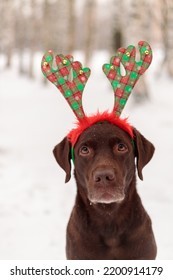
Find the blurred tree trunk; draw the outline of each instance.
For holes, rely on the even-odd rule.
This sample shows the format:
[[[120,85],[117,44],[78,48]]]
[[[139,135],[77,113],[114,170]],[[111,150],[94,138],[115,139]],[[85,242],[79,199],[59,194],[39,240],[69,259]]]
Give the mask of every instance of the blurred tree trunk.
[[[165,49],[165,52],[168,52],[167,58],[168,66],[168,72],[171,77],[173,77],[173,2],[172,0],[168,0],[168,5],[167,7],[168,11],[167,28],[167,49]],[[164,0],[163,2],[165,2]],[[165,4],[166,6],[166,3]]]
[[[58,0],[54,1],[50,0],[44,0],[43,5],[42,12],[43,10],[42,23],[42,29],[41,27],[42,35],[42,45],[44,50],[54,49],[58,49],[58,52],[65,53],[66,53],[67,49],[67,39],[68,35],[69,35],[67,31],[68,21],[68,15],[67,2],[63,0]]]
[[[1,43],[1,47],[4,52],[6,56],[6,67],[8,68],[11,66],[12,54],[13,49],[14,45],[14,23],[15,21],[14,2],[13,2],[9,0],[1,0],[0,5],[0,29]]]
[[[75,48],[75,0],[68,0],[67,5],[68,3],[68,19],[69,17],[68,24],[68,30],[67,39],[68,37],[67,46],[67,52],[69,53],[73,53]]]
[[[123,41],[124,33],[124,19],[120,11],[124,11],[124,1],[122,0],[116,0],[112,2],[112,32],[111,49],[111,53],[113,53],[119,48],[123,46],[124,40]]]
[[[142,39],[147,41],[150,37],[150,7],[147,2],[146,0],[131,0],[128,13],[125,30],[125,38],[128,45],[133,43],[132,42],[137,46],[138,42]],[[138,102],[142,102],[145,100],[149,98],[149,91],[145,80],[145,76],[142,76],[137,83],[134,88],[134,92],[133,96],[135,101]],[[139,59],[139,52],[137,51],[136,61],[137,60]],[[130,22],[130,24],[127,23]]]
[[[58,53],[61,53],[66,54],[68,50],[67,49],[68,42],[67,38],[69,34],[68,35],[67,29],[68,31],[67,25],[68,27],[68,15],[67,2],[63,0],[58,0],[54,1],[44,0],[42,8],[43,13],[42,14],[42,44],[44,51],[45,52],[49,50],[58,51]],[[43,79],[44,83],[46,83],[47,79]]]
[[[160,28],[161,32],[161,37],[163,45],[164,51],[164,55],[161,66],[158,70],[157,73],[157,74],[159,77],[163,70],[166,70],[171,77],[173,77],[173,4],[172,0],[161,0],[159,8],[160,8],[161,20],[159,21],[155,16],[155,21],[157,21],[157,26]]]
[[[42,32],[43,38],[43,46],[45,51],[49,50],[50,46],[49,44],[50,40],[51,31],[50,24],[51,20],[50,15],[50,5],[49,0],[44,0],[43,7],[43,24],[42,28],[43,28]]]
[[[5,19],[5,0],[1,0],[0,3],[0,35],[1,41],[0,48],[0,52],[4,51],[4,46],[5,48],[4,43],[4,35]]]
[[[37,27],[36,9],[36,0],[30,0],[31,9],[30,26],[29,28],[30,34],[29,42],[30,46],[30,54],[29,69],[28,74],[30,78],[34,78],[34,57],[36,45],[37,37],[35,34],[35,31],[38,30]]]
[[[42,23],[43,21],[42,30],[42,39],[44,52],[48,51],[50,48],[51,50],[50,41],[51,28],[50,23],[51,22],[50,15],[50,5],[49,0],[44,0],[43,5],[43,16]],[[42,79],[44,84],[48,83],[47,82],[47,79],[44,78]]]
[[[150,40],[153,35],[151,32],[151,10],[152,6],[149,1],[143,0],[130,0],[130,4],[128,7],[127,19],[124,28],[125,33],[124,35],[127,42],[128,40],[128,44],[133,41],[134,41],[137,45],[138,41],[143,40],[150,41]]]
[[[7,28],[6,31],[8,38],[6,53],[6,57],[7,57],[6,62],[6,66],[8,69],[11,65],[12,59],[12,55],[14,47],[14,42],[15,32],[14,28],[15,22],[15,18],[14,3],[9,0],[7,1],[6,2],[7,8],[5,13],[6,23]]]
[[[158,19],[155,15],[155,20],[157,24],[157,26],[161,31],[161,37],[163,44],[164,52],[164,56],[161,65],[158,70],[157,73],[158,78],[161,74],[163,69],[165,65],[167,69],[168,61],[168,26],[168,8],[167,1],[165,0],[160,0],[160,6],[159,4],[161,19]]]
[[[84,64],[86,65],[89,64],[93,51],[94,45],[94,41],[96,22],[96,0],[86,0],[84,10],[85,15],[84,16],[84,28],[85,32],[84,49],[85,60]]]
[[[16,37],[16,44],[18,49],[19,57],[19,74],[25,74],[24,57],[24,52],[26,37],[26,22],[23,11],[24,9],[24,0],[20,0],[19,5],[19,6],[18,10],[16,14],[17,19],[16,24],[16,31],[15,29]]]

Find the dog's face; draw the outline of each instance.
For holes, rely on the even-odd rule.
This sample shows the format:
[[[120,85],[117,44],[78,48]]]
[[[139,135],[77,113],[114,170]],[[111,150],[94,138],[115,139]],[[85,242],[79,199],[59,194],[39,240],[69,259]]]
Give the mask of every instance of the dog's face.
[[[75,176],[79,187],[80,185],[81,191],[92,203],[121,203],[124,199],[128,192],[128,188],[134,177],[135,171],[135,156],[137,159],[138,176],[142,179],[142,169],[149,161],[152,157],[154,150],[153,145],[141,135],[138,131],[134,129],[135,138],[133,142],[131,137],[124,131],[118,127],[107,122],[93,124],[81,134],[74,148],[75,164]],[[70,160],[70,144],[65,137],[62,142],[55,147],[54,154],[57,161],[66,172],[66,181],[70,180],[70,173],[71,169]]]
[[[107,123],[103,123],[99,124],[96,124],[85,131],[80,137],[75,147],[75,172],[76,178],[86,191],[88,199],[93,203],[106,203],[119,202],[123,200],[125,196],[125,187],[132,178],[135,169],[134,158],[134,152],[132,142],[129,136],[119,128],[114,125]]]

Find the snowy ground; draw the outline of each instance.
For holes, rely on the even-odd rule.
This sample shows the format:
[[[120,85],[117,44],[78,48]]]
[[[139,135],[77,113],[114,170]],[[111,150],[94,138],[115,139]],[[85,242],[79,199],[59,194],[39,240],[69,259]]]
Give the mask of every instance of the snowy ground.
[[[16,68],[18,59],[14,57],[13,70],[2,70],[3,57],[0,58],[0,160],[0,259],[65,259],[65,229],[75,197],[75,184],[73,178],[68,184],[64,184],[65,173],[57,166],[52,154],[52,149],[66,134],[71,127],[74,120],[73,114],[63,98],[53,85],[43,86],[42,81],[42,75],[40,69],[40,56],[38,56],[36,63],[37,80],[33,81],[18,75]],[[147,78],[151,93],[150,101],[142,105],[137,105],[131,100],[124,111],[124,116],[130,115],[130,121],[135,126],[156,146],[156,152],[154,158],[144,170],[144,182],[138,181],[138,189],[144,205],[151,217],[158,247],[158,259],[173,259],[173,188],[172,184],[173,140],[173,82],[163,72],[161,78],[155,78],[156,67],[161,64],[156,58],[152,66],[148,71]],[[92,75],[85,90],[84,105],[88,113],[95,112],[98,107],[102,110],[112,107],[113,97],[108,81],[101,69],[102,64],[108,61],[105,53],[96,53],[92,65]],[[161,57],[157,51],[154,57]],[[81,56],[77,54],[77,59],[81,60]]]

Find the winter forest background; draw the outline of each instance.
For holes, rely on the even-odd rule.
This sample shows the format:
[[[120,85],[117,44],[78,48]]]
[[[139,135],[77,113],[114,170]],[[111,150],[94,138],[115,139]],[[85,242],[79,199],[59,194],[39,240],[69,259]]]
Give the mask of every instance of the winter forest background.
[[[138,83],[124,111],[125,116],[129,116],[130,122],[142,132],[156,147],[156,152],[151,162],[144,170],[144,182],[138,181],[138,190],[147,211],[151,216],[158,249],[158,259],[173,259],[173,188],[172,184],[173,138],[173,0],[0,0],[0,225],[0,259],[65,259],[65,230],[74,201],[76,189],[73,178],[66,186],[64,182],[64,173],[57,165],[52,154],[52,149],[67,133],[74,123],[74,116],[65,101],[55,87],[47,83],[42,74],[40,68],[41,58],[47,50],[52,49],[54,53],[73,54],[76,60],[80,60],[84,66],[90,66],[92,73],[84,92],[84,107],[87,113],[95,112],[99,107],[100,111],[113,107],[113,93],[101,69],[102,65],[109,62],[110,57],[118,47],[126,47],[132,44],[137,46],[138,41],[145,40],[149,42],[153,49],[154,56],[152,65],[144,76]]]
[[[1,40],[0,49],[1,53],[5,55],[5,63],[4,67],[10,67],[12,64],[12,60],[14,53],[18,54],[19,62],[19,74],[26,74],[30,77],[34,77],[34,57],[37,52],[44,51],[51,48],[63,53],[72,53],[76,50],[82,50],[84,53],[84,60],[88,64],[95,50],[106,50],[111,53],[120,46],[129,44],[129,42],[136,42],[140,37],[154,45],[160,47],[164,50],[164,56],[163,63],[165,63],[169,75],[173,76],[173,58],[172,54],[173,50],[173,0],[81,0],[12,0],[0,0],[0,32]],[[27,70],[24,65],[24,54],[28,51],[28,65]]]

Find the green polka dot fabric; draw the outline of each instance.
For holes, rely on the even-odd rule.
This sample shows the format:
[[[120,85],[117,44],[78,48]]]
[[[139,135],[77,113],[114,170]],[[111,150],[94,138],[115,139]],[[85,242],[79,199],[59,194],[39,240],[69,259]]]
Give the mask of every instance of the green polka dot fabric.
[[[66,99],[78,119],[82,119],[85,116],[82,105],[82,95],[87,81],[90,75],[90,68],[82,68],[81,63],[77,61],[73,61],[73,56],[69,55],[65,56],[60,54],[54,57],[52,51],[48,51],[43,57],[41,64],[41,68],[43,73],[47,78],[51,82],[57,87]]]
[[[114,93],[115,99],[113,111],[114,111],[116,116],[120,116],[123,109],[132,91],[132,90],[140,76],[145,72],[151,63],[152,59],[152,51],[150,46],[146,41],[141,41],[138,43],[140,55],[140,59],[137,63],[135,60],[136,55],[136,51],[135,47],[131,45],[127,47],[127,49],[123,48],[119,48],[116,53],[111,59],[109,64],[103,64],[103,70],[105,74],[109,80],[112,86]],[[124,67],[126,72],[125,76],[121,75],[120,62]]]

